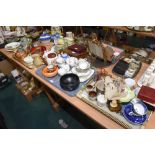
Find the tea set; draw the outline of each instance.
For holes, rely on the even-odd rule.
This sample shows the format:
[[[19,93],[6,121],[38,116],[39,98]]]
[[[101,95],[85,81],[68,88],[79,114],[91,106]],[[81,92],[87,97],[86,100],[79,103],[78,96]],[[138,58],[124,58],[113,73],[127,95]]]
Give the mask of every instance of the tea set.
[[[59,54],[56,60],[56,62],[59,68],[58,73],[61,76],[65,75],[63,74],[73,73],[77,75],[79,78],[81,83],[82,82],[83,82],[87,80],[94,74],[94,70],[90,68],[90,63],[85,59],[79,59],[79,60],[75,57],[70,57],[64,58],[64,55]]]

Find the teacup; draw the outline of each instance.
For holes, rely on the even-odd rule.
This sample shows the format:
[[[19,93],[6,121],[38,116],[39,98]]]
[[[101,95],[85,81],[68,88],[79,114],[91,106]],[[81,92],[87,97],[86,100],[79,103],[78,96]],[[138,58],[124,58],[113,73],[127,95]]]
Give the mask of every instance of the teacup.
[[[139,99],[137,98],[135,98],[131,101],[132,105],[133,113],[130,113],[133,115],[142,116],[146,114],[148,110],[146,105]]]
[[[28,64],[33,64],[33,60],[32,56],[28,55],[30,56],[28,56],[24,58],[24,62]]]
[[[78,59],[74,57],[71,57],[66,60],[67,64],[68,64],[72,67],[76,66],[78,63]]]
[[[138,115],[142,116],[146,114],[147,112],[147,108],[148,107],[144,106],[145,105],[140,103],[137,103],[133,104],[133,111]]]
[[[67,64],[65,64],[61,67],[67,71],[65,72],[69,72],[70,70],[70,66]]]
[[[86,61],[79,61],[77,68],[77,71],[82,72],[86,72],[89,68],[90,70],[90,63],[85,60]]]
[[[58,71],[58,74],[61,76],[65,75],[67,73],[65,69],[64,68],[60,68]]]
[[[54,65],[51,64],[47,66],[48,71],[51,72],[54,70]]]

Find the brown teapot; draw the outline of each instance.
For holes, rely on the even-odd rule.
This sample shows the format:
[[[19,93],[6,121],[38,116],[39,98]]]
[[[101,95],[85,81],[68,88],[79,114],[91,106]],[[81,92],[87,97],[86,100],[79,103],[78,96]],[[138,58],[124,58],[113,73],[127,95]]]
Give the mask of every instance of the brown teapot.
[[[15,54],[15,57],[19,59],[23,59],[29,54],[22,48],[18,48]]]

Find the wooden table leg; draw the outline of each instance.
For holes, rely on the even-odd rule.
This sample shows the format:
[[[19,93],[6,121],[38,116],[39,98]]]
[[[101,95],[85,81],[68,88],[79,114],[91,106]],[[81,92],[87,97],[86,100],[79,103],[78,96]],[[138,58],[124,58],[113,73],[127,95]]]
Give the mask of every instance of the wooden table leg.
[[[48,91],[47,89],[44,89],[45,93],[47,96],[51,104],[54,109],[54,110],[58,111],[59,110],[59,106],[58,102],[54,100],[54,99]]]

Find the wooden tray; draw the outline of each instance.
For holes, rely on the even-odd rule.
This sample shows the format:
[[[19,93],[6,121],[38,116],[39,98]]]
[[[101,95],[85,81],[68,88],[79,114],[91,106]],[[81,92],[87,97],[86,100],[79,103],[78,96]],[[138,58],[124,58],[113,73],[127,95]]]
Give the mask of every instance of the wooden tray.
[[[34,64],[30,66],[26,64],[23,60],[19,59],[14,55],[16,54],[13,54],[12,58],[13,56],[13,58],[21,63],[28,68],[31,69],[39,68],[41,66],[45,64],[44,60],[43,62],[42,60],[43,63],[39,66],[34,65]]]
[[[144,128],[144,126],[147,121],[146,122],[145,121],[143,125],[135,125],[128,122],[124,117],[121,112],[119,113],[112,112],[107,108],[109,107],[105,106],[101,107],[97,105],[97,101],[93,101],[89,100],[90,99],[83,94],[86,94],[85,87],[86,89],[86,86],[84,87],[78,92],[76,96],[86,103],[93,107],[97,110],[101,112],[101,113],[105,115],[117,123],[121,125],[125,128],[130,129],[137,129]],[[92,80],[88,83],[86,84],[91,84],[92,82]],[[150,111],[148,115],[152,114],[150,113]]]

